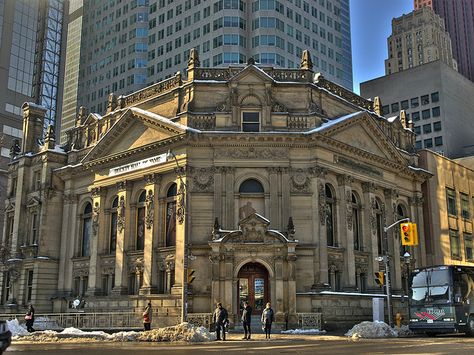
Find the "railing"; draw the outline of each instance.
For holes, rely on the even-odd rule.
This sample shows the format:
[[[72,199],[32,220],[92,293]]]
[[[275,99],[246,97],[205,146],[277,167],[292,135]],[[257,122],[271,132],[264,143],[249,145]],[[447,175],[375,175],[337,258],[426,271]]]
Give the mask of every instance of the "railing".
[[[304,116],[289,116],[287,119],[287,125],[288,129],[307,129],[309,125],[308,122],[308,117]]]
[[[203,130],[211,130],[215,129],[215,115],[193,115],[192,118],[191,122],[191,126],[196,129]]]
[[[299,327],[303,329],[317,329],[321,330],[322,322],[322,313],[297,313],[298,323]]]

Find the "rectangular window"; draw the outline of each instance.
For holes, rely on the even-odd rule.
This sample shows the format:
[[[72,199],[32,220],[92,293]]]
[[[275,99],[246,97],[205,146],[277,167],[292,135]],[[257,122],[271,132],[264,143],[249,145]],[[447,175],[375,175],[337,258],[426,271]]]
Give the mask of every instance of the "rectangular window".
[[[468,233],[465,233],[464,235],[465,249],[465,255],[466,261],[470,261],[470,262],[474,261],[473,248],[472,234]]]
[[[399,110],[399,104],[397,103],[392,103],[391,106],[391,112],[394,113],[398,112]]]
[[[412,115],[412,120],[415,122],[420,120],[420,112],[413,112]]]
[[[423,110],[422,113],[422,118],[425,119],[429,119],[431,117],[431,113],[429,109],[425,110]]]
[[[456,199],[455,190],[448,188],[446,188],[447,208],[448,215],[457,216]]]
[[[26,301],[28,302],[32,300],[33,281],[33,277],[34,275],[33,270],[27,270],[27,283],[26,288],[27,286],[26,295]]]
[[[431,124],[427,124],[423,125],[423,132],[424,134],[431,133],[432,129],[431,128]]]
[[[461,259],[460,248],[460,243],[458,231],[449,229],[450,238],[451,256],[454,259]]]
[[[471,218],[470,213],[470,209],[469,198],[467,194],[461,193],[460,192],[461,206],[461,215],[463,219],[465,219],[469,220]]]
[[[414,97],[416,98],[411,98],[410,102],[411,104],[411,106],[412,108],[420,106],[419,105],[419,101],[418,97]]]
[[[405,100],[401,102],[401,109],[405,110],[409,108],[409,105],[408,100]]]
[[[382,106],[382,115],[386,115],[390,113],[390,109],[389,105],[384,105],[386,106]]]
[[[428,105],[430,103],[429,96],[430,95],[425,95],[421,96],[421,104],[424,105]]]
[[[443,141],[442,136],[437,136],[439,137],[435,137],[434,140],[435,146],[441,146],[443,145]]]
[[[439,120],[438,122],[434,122],[433,125],[433,129],[436,133],[436,131],[441,131],[442,127],[441,128],[441,123]]]
[[[433,143],[432,138],[428,138],[430,139],[425,139],[424,142],[424,147],[427,148],[431,148],[433,147]]]
[[[439,92],[435,92],[431,94],[431,100],[433,103],[438,102],[439,102]]]
[[[432,110],[432,117],[439,117],[440,115],[440,108],[438,105],[437,107],[433,107]]]
[[[421,127],[419,126],[415,126],[414,129],[414,133],[418,135],[421,134]]]
[[[242,117],[242,130],[245,132],[259,132],[260,127],[259,112],[243,112]]]

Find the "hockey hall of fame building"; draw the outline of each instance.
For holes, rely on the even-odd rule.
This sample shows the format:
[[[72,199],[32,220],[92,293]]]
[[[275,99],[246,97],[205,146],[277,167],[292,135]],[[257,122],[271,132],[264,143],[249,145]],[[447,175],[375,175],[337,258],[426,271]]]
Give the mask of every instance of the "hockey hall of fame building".
[[[179,74],[124,97],[109,95],[106,115],[102,116],[80,109],[75,127],[66,132],[63,145],[57,144],[51,127],[42,138],[44,109],[34,104],[24,103],[24,136],[21,146],[12,148],[3,243],[10,246],[11,255],[3,264],[1,296],[3,311],[18,311],[27,303],[35,304],[37,312],[67,312],[73,300],[83,298],[85,312],[138,311],[150,300],[157,315],[175,322],[186,299],[187,314],[212,312],[216,302],[222,302],[235,322],[243,300],[247,300],[258,315],[270,300],[278,323],[295,323],[298,313],[325,312],[334,308],[324,306],[324,297],[333,300],[339,292],[381,293],[372,276],[384,266],[375,258],[383,253],[383,226],[407,215],[422,226],[421,184],[429,175],[417,166],[412,127],[403,114],[389,119],[380,116],[380,102],[366,100],[312,72],[310,53],[304,52],[299,70],[256,66],[253,60],[244,65],[213,69],[200,67],[197,51],[190,52],[186,79]],[[389,250],[392,257],[394,292],[403,292],[403,254],[398,233],[389,233]],[[419,246],[410,250],[418,266],[423,264],[425,256],[422,230]],[[194,270],[194,281],[188,280],[189,271]],[[346,303],[335,303],[337,312]],[[356,316],[359,309],[350,304]]]

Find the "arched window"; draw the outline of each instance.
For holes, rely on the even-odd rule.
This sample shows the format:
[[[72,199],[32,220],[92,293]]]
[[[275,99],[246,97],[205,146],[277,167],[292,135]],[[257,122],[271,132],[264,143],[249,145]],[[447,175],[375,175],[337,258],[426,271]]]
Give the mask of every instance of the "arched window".
[[[360,205],[358,196],[353,192],[351,197],[352,209],[352,221],[353,233],[354,249],[361,251],[363,250],[363,240],[361,230],[361,220]]]
[[[173,183],[169,188],[167,192],[166,215],[166,246],[176,246],[176,204],[177,188],[177,184]]]
[[[255,179],[247,179],[240,185],[239,189],[239,193],[263,193],[264,191],[262,184],[259,181]]]
[[[335,222],[334,207],[334,196],[332,188],[329,184],[325,184],[325,194],[326,216],[326,226],[327,246],[337,246],[336,244],[334,226]]]
[[[116,249],[117,235],[117,213],[118,201],[118,197],[115,197],[112,203],[111,210],[111,221],[110,225],[109,246],[109,253],[111,254],[115,253]]]
[[[384,228],[383,219],[383,214],[382,205],[381,203],[377,198],[375,202],[376,225],[377,242],[378,254],[381,255],[383,254],[383,238],[382,240],[383,232],[383,226]]]
[[[249,216],[254,213],[258,213],[264,215],[265,204],[264,201],[264,189],[261,183],[257,180],[251,178],[243,181],[239,187],[239,221]]]
[[[92,230],[92,207],[91,203],[87,203],[84,209],[82,217],[82,231],[81,252],[81,256],[85,257],[90,256],[90,242]]]
[[[143,250],[144,248],[145,230],[145,209],[146,191],[142,191],[142,192],[139,197],[137,205],[137,211],[136,234],[136,250]]]

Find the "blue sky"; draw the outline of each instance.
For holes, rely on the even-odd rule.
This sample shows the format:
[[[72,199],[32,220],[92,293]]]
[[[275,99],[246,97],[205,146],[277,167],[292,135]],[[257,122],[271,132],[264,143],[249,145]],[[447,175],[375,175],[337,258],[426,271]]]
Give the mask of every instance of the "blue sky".
[[[385,75],[384,65],[384,61],[387,57],[387,39],[391,32],[391,19],[413,11],[413,0],[350,0],[351,16],[352,48],[354,91],[359,94],[359,83]]]

